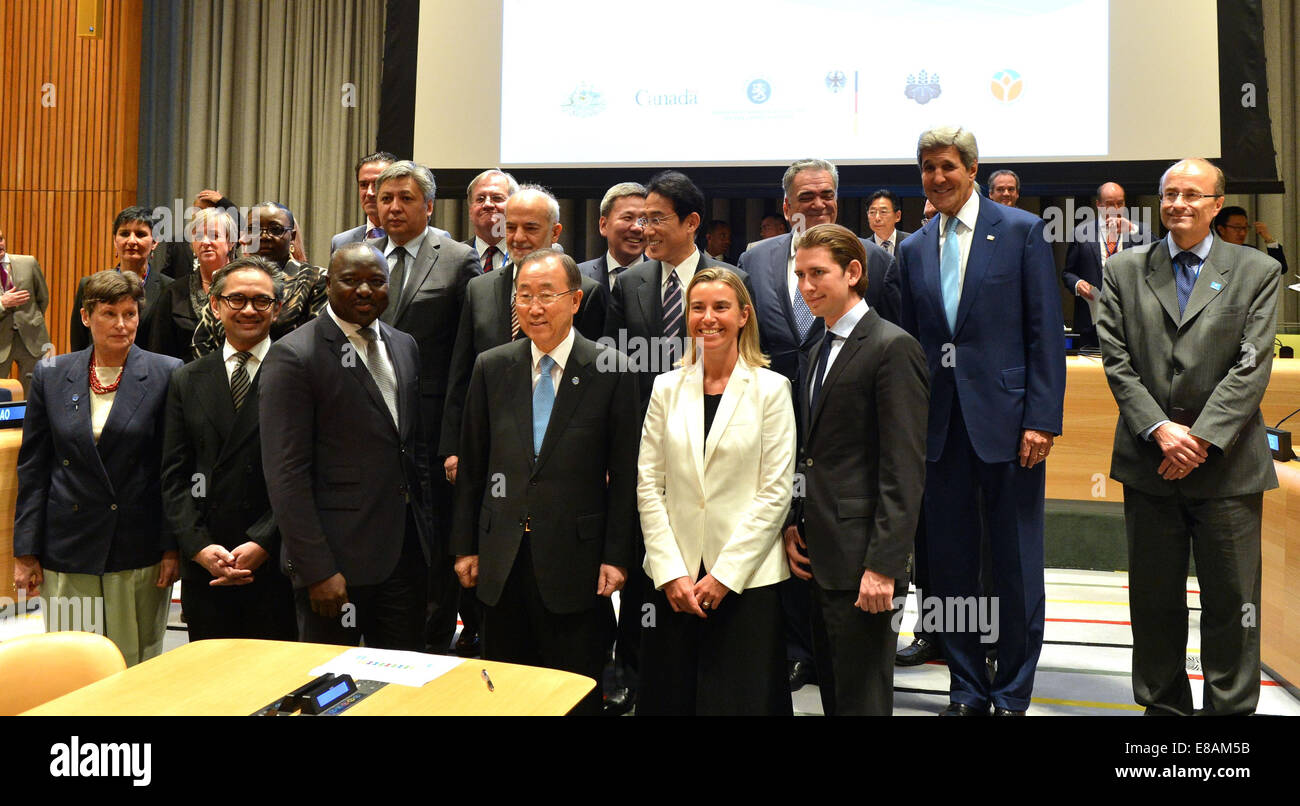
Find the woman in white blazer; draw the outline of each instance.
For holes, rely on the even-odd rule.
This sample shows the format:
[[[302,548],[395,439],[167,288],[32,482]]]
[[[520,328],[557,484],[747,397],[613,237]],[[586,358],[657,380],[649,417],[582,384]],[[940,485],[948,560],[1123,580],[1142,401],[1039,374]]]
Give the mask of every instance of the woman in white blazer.
[[[797,431],[789,381],[766,367],[768,360],[761,352],[752,304],[741,278],[728,269],[713,266],[696,272],[686,292],[686,320],[690,341],[682,367],[657,377],[643,428],[638,467],[638,503],[646,551],[644,569],[654,584],[650,611],[644,613],[638,714],[791,714],[778,586],[789,574],[780,534],[791,500]]]

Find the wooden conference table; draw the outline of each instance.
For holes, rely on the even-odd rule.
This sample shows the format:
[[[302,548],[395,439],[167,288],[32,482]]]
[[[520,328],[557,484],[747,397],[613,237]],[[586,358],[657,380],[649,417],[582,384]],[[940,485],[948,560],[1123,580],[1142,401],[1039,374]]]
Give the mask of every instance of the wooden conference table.
[[[89,715],[240,716],[252,714],[312,679],[309,671],[348,649],[344,646],[242,639],[238,640],[207,640],[190,643],[27,711],[23,715]],[[423,715],[452,716],[479,715],[564,715],[595,687],[594,680],[576,674],[549,669],[470,659],[420,688],[390,684],[352,706],[343,715]],[[496,689],[490,692],[480,674],[486,668]]]

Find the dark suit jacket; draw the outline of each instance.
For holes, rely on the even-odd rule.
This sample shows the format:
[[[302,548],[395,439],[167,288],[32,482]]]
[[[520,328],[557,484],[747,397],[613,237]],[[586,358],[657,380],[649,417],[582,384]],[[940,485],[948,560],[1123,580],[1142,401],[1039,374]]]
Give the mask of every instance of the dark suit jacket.
[[[18,462],[18,492],[14,531],[14,556],[37,555],[44,567],[60,572],[93,574],[147,567],[159,562],[163,551],[177,548],[174,537],[162,518],[160,475],[164,412],[170,374],[181,362],[136,348],[129,350],[118,389],[98,445],[92,434],[89,382],[89,349],[55,357],[52,362],[38,361],[33,375]]]
[[[894,253],[896,253],[898,248],[904,240],[913,233],[905,231],[896,228],[894,232]],[[867,242],[880,246],[876,241],[876,235],[873,233],[863,240]]]
[[[426,234],[414,262],[408,260],[406,294],[400,297],[396,288],[390,286],[388,307],[381,316],[382,321],[413,336],[419,348],[420,398],[422,433],[431,454],[436,447],[442,425],[444,403],[449,385],[451,362],[468,281],[482,272],[473,250],[430,230]],[[369,241],[382,252],[387,248],[387,237]]]
[[[198,584],[207,584],[212,574],[191,558],[213,542],[231,550],[251,539],[276,558],[281,547],[263,474],[257,399],[261,370],[253,378],[249,394],[240,410],[236,412],[220,349],[180,368],[173,374],[168,395],[163,451],[162,482],[165,515],[181,551],[183,577]],[[276,559],[270,559],[254,576],[279,575]],[[195,484],[202,484],[200,495]]]
[[[1065,378],[1063,319],[1051,250],[1043,235],[1044,221],[1030,213],[981,198],[958,308],[955,334],[950,331],[942,301],[939,247],[940,219],[939,214],[900,246],[899,262],[902,284],[902,326],[919,341],[926,352],[930,375],[930,411],[927,441],[927,461],[937,461],[943,452],[953,406],[959,406],[975,453],[986,463],[1013,461],[1017,456],[1023,428],[1061,434]]]
[[[431,555],[433,535],[426,443],[422,437],[418,349],[412,337],[381,322],[381,332],[396,374],[400,431],[394,427],[389,411],[367,368],[327,310],[273,345],[259,373],[259,410],[263,464],[271,505],[282,536],[284,567],[296,587],[304,587],[341,572],[349,585],[377,584],[388,578],[398,563],[402,551],[409,505],[427,561]]]
[[[196,311],[190,297],[190,283],[198,276],[194,272],[173,282],[159,298],[149,336],[149,344],[152,351],[177,358],[184,362],[193,360],[193,339],[202,311]]]
[[[610,284],[608,276],[608,267],[605,253],[596,258],[578,264],[580,273],[584,276],[599,282],[609,288]]]
[[[609,310],[606,316],[604,342],[631,357],[632,371],[637,374],[642,413],[647,408],[655,376],[674,368],[662,360],[662,351],[651,346],[660,344],[663,330],[661,288],[663,281],[661,260],[647,260],[623,273],[613,288]],[[701,249],[696,270],[718,266],[730,269],[739,275],[753,299],[754,291],[746,271],[711,258]],[[683,311],[685,316],[686,288],[682,287]],[[761,312],[758,317],[761,335],[763,326]]]
[[[793,234],[787,233],[760,242],[740,256],[740,267],[750,274],[751,292],[754,296],[762,350],[771,358],[771,368],[793,380],[798,376],[802,352],[819,340],[825,331],[823,321],[817,317],[802,342],[799,337],[787,280],[787,265]],[[860,239],[868,254],[868,287],[866,299],[870,307],[877,310],[887,321],[897,322],[899,306],[899,280],[895,259],[872,242]]]
[[[1267,254],[1278,262],[1281,266],[1282,275],[1288,274],[1289,270],[1282,245],[1279,243],[1276,247],[1267,249]]]
[[[479,555],[478,597],[489,606],[497,604],[520,547],[525,522],[530,530],[531,557],[538,590],[548,611],[561,614],[583,612],[604,600],[595,593],[601,563],[627,568],[634,562],[633,545],[637,527],[635,487],[641,416],[635,383],[624,355],[577,334],[559,387],[539,456],[533,457],[531,341],[523,339],[491,349],[476,358],[467,399],[465,421],[460,447],[455,517],[451,545],[454,555]]]
[[[924,434],[929,393],[924,353],[914,338],[870,308],[846,339],[828,371],[814,409],[809,410],[810,371],[801,372],[796,391],[802,436],[796,467],[805,479],[804,496],[796,500],[815,580],[825,589],[857,590],[865,568],[904,581],[898,590],[905,592],[925,478]]]
[[[151,259],[150,270],[144,282],[145,294],[139,315],[139,321],[135,343],[146,349],[152,350],[152,335],[155,325],[164,309],[163,302],[175,280],[161,273]],[[82,324],[80,312],[83,305],[85,284],[89,281],[90,277],[82,277],[78,284],[72,309],[69,333],[70,351],[84,350],[90,346],[91,340],[89,329]]]
[[[507,263],[500,269],[474,278],[468,283],[451,363],[450,377],[437,453],[443,457],[456,455],[462,426],[464,406],[475,358],[490,348],[508,343],[511,339],[511,314],[513,291],[513,263]],[[583,297],[573,323],[578,332],[593,340],[599,339],[603,333],[609,298],[608,287],[585,276],[581,284]]]
[[[1078,334],[1096,329],[1087,300],[1077,295],[1075,289],[1078,282],[1082,280],[1097,288],[1102,286],[1102,270],[1101,245],[1104,241],[1104,230],[1099,231],[1096,221],[1081,224],[1075,228],[1074,236],[1068,245],[1062,279],[1067,292],[1074,297],[1074,311],[1073,330]],[[1145,231],[1139,230],[1132,233],[1123,233],[1121,237],[1122,247],[1117,254],[1149,241],[1149,236]]]
[[[1164,240],[1120,253],[1108,261],[1103,279],[1105,292],[1097,326],[1107,377],[1121,414],[1115,435],[1110,477],[1149,494],[1208,498],[1244,495],[1278,486],[1259,407],[1271,373],[1280,264],[1256,249],[1229,244],[1216,236],[1183,313],[1179,314],[1172,261]],[[1211,444],[1207,461],[1180,481],[1166,481],[1156,473],[1163,456],[1156,442],[1142,438],[1142,433],[1162,420],[1179,421]]]

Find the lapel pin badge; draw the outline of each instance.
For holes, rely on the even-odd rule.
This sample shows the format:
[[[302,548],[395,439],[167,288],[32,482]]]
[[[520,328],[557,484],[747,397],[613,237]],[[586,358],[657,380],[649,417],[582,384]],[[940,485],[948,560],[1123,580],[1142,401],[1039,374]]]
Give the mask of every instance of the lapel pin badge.
[[[1211,283],[1211,288],[1216,291],[1221,290],[1223,286],[1220,282],[1216,281]]]
[[[579,380],[576,376],[571,379],[571,383],[576,386],[579,385]]]
[[[991,234],[990,234],[986,236],[987,241],[991,241],[995,240],[995,236]]]

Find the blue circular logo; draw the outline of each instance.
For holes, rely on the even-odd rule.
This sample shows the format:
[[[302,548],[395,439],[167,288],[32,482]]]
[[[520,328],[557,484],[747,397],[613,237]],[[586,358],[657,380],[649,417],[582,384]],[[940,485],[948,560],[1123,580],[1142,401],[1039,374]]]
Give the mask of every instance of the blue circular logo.
[[[747,95],[751,103],[760,104],[765,103],[771,97],[771,86],[766,80],[760,79],[755,79],[748,84],[747,91]]]

